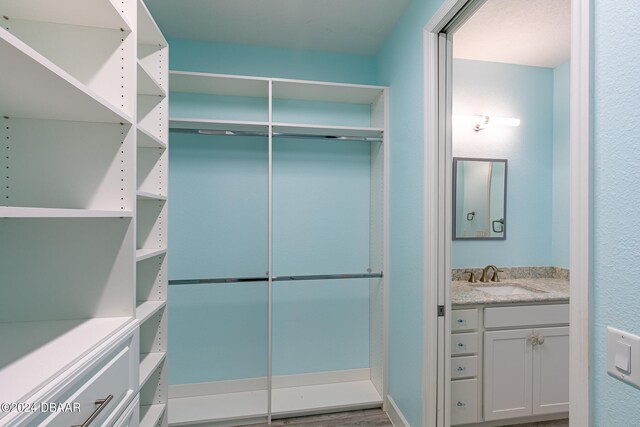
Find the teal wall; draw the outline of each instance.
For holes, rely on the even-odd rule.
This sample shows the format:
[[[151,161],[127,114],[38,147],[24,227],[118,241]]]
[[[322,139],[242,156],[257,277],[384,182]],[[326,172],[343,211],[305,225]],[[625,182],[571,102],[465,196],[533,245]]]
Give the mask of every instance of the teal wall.
[[[170,162],[171,214],[169,225],[170,251],[170,279],[193,279],[215,277],[261,277],[267,270],[267,145],[264,138],[208,136],[172,133]],[[274,274],[279,275],[299,275],[365,272],[369,264],[369,203],[370,143],[360,142],[276,139],[274,143]],[[170,382],[176,384],[257,377],[267,375],[267,283],[241,284],[170,286],[169,313],[170,367]],[[369,367],[369,280],[340,281],[276,282],[274,286],[273,370],[276,375]]]
[[[490,264],[501,266],[539,266],[552,265],[552,205],[554,158],[554,128],[553,117],[554,95],[554,69],[499,63],[456,59],[453,63],[453,115],[484,115],[521,119],[520,127],[489,127],[477,132],[467,123],[453,123],[453,156],[507,159],[507,240],[485,241],[463,241],[457,240],[452,242],[452,268],[478,267]]]
[[[570,184],[570,161],[569,157],[570,127],[570,63],[566,62],[553,70],[553,87],[553,152],[552,215],[552,236],[551,249],[552,265],[569,269],[569,210],[570,200],[569,196]]]
[[[423,357],[423,282],[424,266],[423,233],[424,203],[423,136],[424,129],[423,86],[423,27],[441,4],[442,0],[413,0],[384,44],[377,58],[379,84],[390,86],[390,129],[391,133],[390,160],[390,236],[389,273],[390,295],[389,352],[389,393],[412,427],[422,425],[423,396],[422,391]]]
[[[315,52],[244,45],[213,43],[180,39],[169,39],[170,49],[170,69],[175,70],[272,77],[366,84],[376,84],[375,58],[371,56],[364,56],[325,52]]]
[[[266,138],[206,136],[171,132],[170,165],[169,279],[250,276],[263,276],[267,270],[267,144]],[[274,273],[283,275],[348,273],[365,272],[369,264],[369,207],[370,143],[358,142],[276,139],[274,143]],[[199,286],[171,286],[169,300],[169,383],[176,384],[258,377],[267,373],[267,283]],[[273,374],[277,375],[369,367],[369,280],[342,281],[276,282],[274,286]],[[349,82],[366,84],[375,82],[375,59],[369,57],[171,40],[171,68],[180,70]],[[266,99],[171,93],[170,116],[186,117],[266,120]],[[370,108],[352,105],[280,100],[274,102],[274,120],[369,126]]]
[[[640,276],[640,230],[635,221],[640,203],[640,145],[638,141],[640,128],[640,49],[640,32],[636,30],[640,17],[640,4],[634,0],[594,0],[593,49],[593,176],[593,287],[591,316],[592,349],[591,376],[591,426],[624,426],[637,425],[640,421],[640,391],[607,375],[606,368],[606,326],[608,325],[640,335],[640,287],[636,278]]]

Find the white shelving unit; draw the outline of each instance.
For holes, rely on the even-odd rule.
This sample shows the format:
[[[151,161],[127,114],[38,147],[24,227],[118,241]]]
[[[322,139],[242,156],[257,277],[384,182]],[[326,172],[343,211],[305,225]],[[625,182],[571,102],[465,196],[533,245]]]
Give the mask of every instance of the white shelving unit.
[[[168,381],[166,363],[167,341],[166,303],[167,299],[167,230],[168,120],[168,45],[142,0],[137,0],[137,131],[138,138],[137,156],[136,213],[136,317],[141,324],[140,333],[140,426],[167,426]]]
[[[3,296],[0,300],[0,340],[5,344],[0,352],[0,383],[13,385],[0,390],[3,401],[22,402],[59,392],[73,383],[86,364],[108,356],[100,352],[114,351],[111,344],[128,334],[126,351],[135,350],[129,360],[134,367],[139,359],[145,383],[141,385],[141,418],[147,426],[166,426],[166,317],[162,317],[166,304],[166,192],[168,47],[141,0],[94,0],[88,8],[86,1],[0,0],[0,50],[2,77],[0,84],[0,142],[2,175],[0,189],[0,266]],[[136,384],[114,406],[119,411],[137,400],[139,373],[131,370],[129,379]],[[0,424],[23,423],[24,414],[0,413]],[[140,324],[140,349],[136,331],[139,316],[148,321]],[[127,370],[124,358],[114,366]],[[155,219],[139,216],[159,211]]]
[[[375,272],[387,272],[387,160],[386,152],[388,144],[387,89],[383,87],[200,73],[180,71],[170,71],[171,103],[170,131],[206,135],[233,135],[262,136],[269,141],[269,154],[272,154],[272,140],[281,136],[323,139],[357,139],[370,142],[370,249],[370,269]],[[204,423],[209,426],[227,426],[263,422],[269,417],[281,417],[353,409],[381,407],[386,393],[386,357],[387,291],[386,278],[369,280],[370,367],[355,375],[344,372],[324,372],[280,377],[272,375],[271,390],[266,386],[268,377],[194,384],[183,384],[170,387],[169,424],[174,426]],[[336,105],[354,115],[346,114],[336,120],[314,118],[312,112],[318,109],[329,111]],[[224,107],[225,97],[235,97],[234,110],[240,115],[230,116]],[[190,106],[190,100],[196,100],[202,112]],[[246,111],[241,112],[237,105],[247,104]],[[307,104],[313,107],[305,111]],[[267,276],[274,277],[273,270]]]
[[[1,1],[0,49],[2,77],[0,84],[0,138],[2,178],[0,196],[0,266],[2,271],[3,295],[0,302],[0,340],[5,343],[0,354],[0,381],[12,387],[2,387],[0,394],[6,402],[23,402],[69,383],[81,368],[78,363],[134,323],[134,281],[135,136],[133,119],[134,29],[128,24],[134,16],[125,3],[121,8],[108,1],[95,1],[92,8],[82,7],[81,1],[52,2],[28,0],[23,2]],[[0,413],[0,424],[10,423],[25,414]]]

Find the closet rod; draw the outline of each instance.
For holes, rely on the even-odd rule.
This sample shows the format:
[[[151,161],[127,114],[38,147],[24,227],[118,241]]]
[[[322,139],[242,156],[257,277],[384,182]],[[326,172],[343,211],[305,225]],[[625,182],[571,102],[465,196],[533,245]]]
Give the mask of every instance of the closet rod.
[[[295,281],[318,280],[324,280],[347,279],[377,278],[382,278],[384,273],[380,272],[380,273],[351,274],[344,274],[322,275],[310,275],[288,276],[277,276],[273,277],[272,281]]]
[[[316,275],[281,276],[276,276],[272,278],[272,281],[295,281],[318,280],[352,279],[375,278],[382,278],[384,273],[380,272],[378,273],[350,274]],[[169,285],[192,285],[209,284],[232,283],[259,282],[264,282],[268,281],[268,277],[239,277],[237,278],[219,278],[201,279],[179,280],[169,280]]]
[[[345,141],[381,142],[383,142],[383,137],[351,136],[329,135],[314,135],[294,133],[289,133],[273,132],[272,137],[285,138],[314,139],[325,139]],[[173,132],[206,135],[236,136],[255,137],[267,137],[269,132],[251,131],[220,130],[198,129],[193,129],[175,128],[173,127],[169,130]]]

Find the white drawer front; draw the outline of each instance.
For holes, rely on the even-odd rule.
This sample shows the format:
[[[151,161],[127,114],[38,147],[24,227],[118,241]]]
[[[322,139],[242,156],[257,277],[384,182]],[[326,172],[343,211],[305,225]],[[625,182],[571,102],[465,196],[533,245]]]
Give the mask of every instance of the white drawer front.
[[[137,331],[133,334],[128,336],[112,348],[105,357],[100,358],[89,367],[71,384],[47,400],[51,404],[55,403],[57,409],[37,413],[28,421],[28,425],[48,426],[53,427],[82,425],[97,409],[102,408],[90,425],[95,426],[112,426],[129,403],[137,389],[138,341]],[[109,397],[113,396],[101,406],[95,402]]]
[[[451,354],[454,355],[473,354],[477,353],[478,345],[478,333],[461,333],[457,334],[451,334]]]
[[[463,356],[461,357],[453,357],[451,360],[451,379],[467,378],[476,377],[478,370],[478,361],[477,356]]]
[[[478,326],[478,309],[467,309],[463,310],[452,310],[452,317],[451,330],[453,331],[476,330]]]
[[[535,326],[554,325],[559,324],[561,325],[569,323],[569,304],[556,304],[552,305],[539,305],[523,306],[501,307],[485,308],[485,328],[491,328],[516,327]]]
[[[455,425],[471,423],[480,421],[479,416],[478,391],[478,386],[477,379],[470,379],[466,380],[459,380],[451,382],[451,393],[452,397],[451,404],[451,424]]]

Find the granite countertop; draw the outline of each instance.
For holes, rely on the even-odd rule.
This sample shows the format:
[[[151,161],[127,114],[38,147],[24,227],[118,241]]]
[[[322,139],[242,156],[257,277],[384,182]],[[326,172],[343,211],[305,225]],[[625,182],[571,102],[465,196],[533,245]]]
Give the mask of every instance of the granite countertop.
[[[472,283],[465,281],[452,281],[451,288],[451,301],[452,305],[483,305],[517,303],[535,303],[558,302],[569,302],[569,280],[562,278],[515,278],[513,279],[503,279],[502,282]],[[503,286],[505,285],[515,285],[532,291],[534,293],[528,294],[497,296],[486,293],[475,288],[482,287]]]

